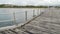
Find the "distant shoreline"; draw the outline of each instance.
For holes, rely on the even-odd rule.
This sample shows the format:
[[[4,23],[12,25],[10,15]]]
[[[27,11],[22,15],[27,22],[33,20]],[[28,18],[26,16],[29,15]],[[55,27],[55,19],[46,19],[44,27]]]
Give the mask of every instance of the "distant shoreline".
[[[49,7],[44,7],[42,6],[43,7],[37,6],[20,6],[14,7],[16,6],[10,7],[6,6],[8,7],[2,6],[4,7],[0,7],[1,8],[47,8]]]
[[[1,3],[0,8],[48,8],[48,6],[34,6],[30,5],[22,6],[14,5],[6,4],[2,4]]]
[[[5,8],[4,6],[3,8]],[[0,6],[0,8],[1,8],[1,7]],[[26,8],[27,8],[27,7],[26,6]]]
[[[47,7],[52,8],[50,7],[60,8],[60,6],[36,6],[30,5],[22,6],[14,5],[6,4],[2,4],[1,3],[0,8],[49,8]]]

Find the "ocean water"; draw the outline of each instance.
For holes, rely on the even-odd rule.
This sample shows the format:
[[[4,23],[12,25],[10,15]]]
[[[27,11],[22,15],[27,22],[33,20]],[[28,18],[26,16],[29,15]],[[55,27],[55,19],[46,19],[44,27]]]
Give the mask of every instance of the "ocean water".
[[[0,8],[0,27],[11,26],[16,24],[20,24],[26,22],[25,17],[26,19],[25,12],[26,10],[27,12],[27,18],[29,21],[32,17],[33,19],[33,11],[35,11],[35,13],[36,17],[39,13],[40,14],[41,11],[45,11],[44,10],[36,8],[35,9],[33,8]],[[16,23],[14,22],[14,18],[13,14],[15,11],[15,15]]]

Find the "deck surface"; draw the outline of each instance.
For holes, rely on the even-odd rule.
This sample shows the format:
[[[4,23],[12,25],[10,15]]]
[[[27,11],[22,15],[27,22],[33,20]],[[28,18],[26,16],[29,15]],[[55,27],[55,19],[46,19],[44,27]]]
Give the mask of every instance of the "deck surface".
[[[0,34],[60,34],[60,10],[57,9],[57,10],[50,9],[49,11],[45,11],[42,15],[38,17],[34,20],[27,24],[21,27],[22,28],[19,27],[15,29],[11,29],[3,31],[0,32]]]

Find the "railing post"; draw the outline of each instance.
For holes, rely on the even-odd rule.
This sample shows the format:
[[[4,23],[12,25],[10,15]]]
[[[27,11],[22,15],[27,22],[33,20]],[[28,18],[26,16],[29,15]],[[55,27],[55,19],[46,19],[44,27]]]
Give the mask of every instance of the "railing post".
[[[13,18],[15,25],[16,23],[16,19],[15,12],[13,12],[13,16],[14,20]]]
[[[39,14],[41,13],[41,9],[40,7]]]
[[[37,15],[38,17],[39,14],[39,10],[38,8]]]
[[[33,10],[33,17],[35,17],[35,10]]]
[[[40,15],[40,10],[38,8],[38,15]]]
[[[27,11],[25,11],[25,19],[27,22]]]

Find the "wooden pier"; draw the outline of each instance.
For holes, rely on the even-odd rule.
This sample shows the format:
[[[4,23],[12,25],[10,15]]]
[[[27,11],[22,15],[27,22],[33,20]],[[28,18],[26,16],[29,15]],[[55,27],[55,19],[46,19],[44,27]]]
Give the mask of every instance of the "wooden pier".
[[[42,14],[35,18],[31,21],[26,23],[27,24],[21,25],[21,26],[10,29],[1,30],[0,33],[1,34],[60,34],[60,10],[58,8],[57,10],[49,9],[49,11],[46,11],[42,13]]]

